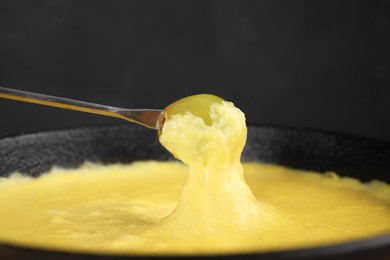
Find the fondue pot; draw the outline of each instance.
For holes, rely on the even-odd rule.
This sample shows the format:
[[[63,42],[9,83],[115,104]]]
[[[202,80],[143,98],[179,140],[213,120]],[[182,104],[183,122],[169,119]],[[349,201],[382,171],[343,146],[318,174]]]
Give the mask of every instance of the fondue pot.
[[[106,163],[121,162],[125,163],[141,160],[175,160],[159,143],[156,131],[150,130],[137,126],[129,126],[109,126],[74,129],[39,133],[0,139],[0,176],[7,176],[17,171],[32,176],[38,176],[47,171],[53,166],[72,168],[79,166],[86,161]],[[363,181],[374,179],[390,182],[390,143],[361,137],[319,131],[263,126],[250,126],[248,130],[248,139],[243,154],[242,160],[277,164],[299,169],[313,170],[321,172],[333,171],[342,176],[349,176],[357,178]],[[149,258],[168,259],[178,258],[197,259],[390,259],[390,234],[362,240],[329,246],[272,252],[209,256],[166,256],[160,257],[142,256],[99,255],[93,254],[73,253],[42,249],[27,248],[4,243],[0,245],[0,259],[138,259],[145,259]],[[27,213],[19,218],[29,218]]]

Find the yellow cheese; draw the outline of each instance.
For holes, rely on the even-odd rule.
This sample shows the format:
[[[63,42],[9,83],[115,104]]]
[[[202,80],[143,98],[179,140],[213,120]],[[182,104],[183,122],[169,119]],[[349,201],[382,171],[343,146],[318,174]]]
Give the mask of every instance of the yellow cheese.
[[[260,216],[258,222],[251,220],[243,223],[229,222],[230,214],[237,215],[228,197],[220,199],[218,209],[204,208],[205,218],[199,211],[198,204],[210,205],[216,197],[199,197],[191,212],[191,205],[175,210],[183,186],[187,182],[188,168],[178,162],[135,162],[130,165],[111,165],[107,166],[87,164],[78,169],[72,170],[54,169],[49,173],[35,179],[18,176],[2,180],[0,184],[0,242],[10,243],[33,247],[83,252],[141,254],[195,254],[270,251],[330,244],[365,238],[390,232],[390,190],[389,185],[376,181],[369,184],[363,184],[354,179],[340,178],[333,174],[322,175],[315,173],[298,171],[278,166],[255,163],[244,164],[244,176],[258,203],[260,213],[264,212],[266,217]],[[218,211],[223,211],[223,215],[211,215]],[[248,216],[247,212],[242,212],[242,216]],[[189,202],[190,198],[186,198],[185,202]]]
[[[167,107],[167,119],[159,135],[160,141],[170,152],[189,166],[176,162],[139,162],[128,165],[101,165],[87,164],[76,170],[55,169],[36,179],[15,175],[0,181],[0,242],[11,243],[26,246],[61,250],[117,254],[210,254],[271,251],[331,244],[365,238],[390,232],[390,186],[377,180],[365,185],[352,178],[342,178],[333,173],[323,175],[316,173],[293,170],[279,166],[254,163],[240,164],[240,158],[246,139],[245,115],[231,103],[210,95],[200,95],[181,100]]]

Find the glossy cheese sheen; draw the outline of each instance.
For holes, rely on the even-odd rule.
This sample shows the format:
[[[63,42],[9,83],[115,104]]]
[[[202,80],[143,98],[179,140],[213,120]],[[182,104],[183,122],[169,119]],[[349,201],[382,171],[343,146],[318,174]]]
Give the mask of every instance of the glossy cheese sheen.
[[[197,232],[198,227],[191,221],[187,222],[173,221],[174,225],[161,226],[161,220],[170,215],[177,205],[181,190],[188,176],[188,167],[179,163],[171,162],[151,162],[136,163],[129,165],[113,165],[107,166],[87,164],[77,170],[65,170],[57,169],[36,179],[17,176],[1,180],[0,185],[0,241],[34,247],[86,252],[140,254],[196,254],[280,250],[330,244],[365,238],[390,232],[390,189],[388,185],[375,181],[369,184],[363,184],[354,179],[340,178],[334,174],[319,175],[315,173],[298,171],[278,166],[250,163],[244,164],[244,177],[256,198],[270,214],[268,219],[247,228],[243,224],[241,232],[232,226],[215,223],[219,228],[226,228],[202,238]],[[198,198],[201,203],[207,204],[210,198]],[[272,205],[272,209],[267,209],[264,205]],[[225,220],[216,217],[216,222]],[[228,215],[230,209],[226,207],[225,211]],[[194,216],[186,216],[189,221]]]

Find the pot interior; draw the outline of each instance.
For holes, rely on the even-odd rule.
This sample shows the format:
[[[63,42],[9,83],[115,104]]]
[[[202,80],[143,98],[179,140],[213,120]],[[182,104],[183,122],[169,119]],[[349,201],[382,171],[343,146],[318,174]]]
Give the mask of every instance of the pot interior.
[[[86,161],[105,163],[121,162],[125,163],[141,160],[174,160],[170,153],[165,150],[159,143],[156,131],[136,126],[107,126],[65,130],[32,134],[8,138],[0,139],[0,176],[7,176],[15,172],[21,172],[28,175],[36,176],[47,171],[53,166],[58,166],[68,168],[74,168]],[[257,127],[253,126],[248,128],[248,136],[247,143],[242,156],[242,161],[250,161],[272,163],[300,169],[312,170],[321,172],[332,171],[342,176],[354,177],[364,181],[375,179],[390,182],[390,143],[366,138],[334,133],[308,130],[272,127]],[[371,258],[387,256],[390,260],[390,235],[363,241],[321,248],[317,248],[270,253],[249,254],[244,257],[254,257],[263,259],[274,258],[300,259],[309,256],[323,257],[331,259],[350,257],[354,259],[363,259],[364,255]],[[99,256],[56,252],[23,248],[10,245],[0,244],[0,258],[5,259],[11,256],[38,258],[50,258],[55,257],[69,259],[76,257],[87,258],[102,258],[107,259],[111,256]],[[228,258],[237,256],[222,256]]]

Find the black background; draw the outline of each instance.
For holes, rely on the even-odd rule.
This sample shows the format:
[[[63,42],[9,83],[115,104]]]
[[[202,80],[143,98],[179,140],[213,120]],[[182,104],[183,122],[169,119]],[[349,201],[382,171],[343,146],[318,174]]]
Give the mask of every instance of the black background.
[[[282,1],[278,0],[256,1],[228,0],[210,1],[178,1],[80,0],[52,0],[42,1],[0,0],[0,85],[4,86],[122,107],[137,108],[163,108],[175,100],[188,95],[200,93],[213,93],[233,102],[245,112],[249,123],[271,124],[332,130],[369,136],[390,140],[390,1]],[[115,119],[0,99],[0,136],[15,135],[22,133],[78,126],[125,123]]]

